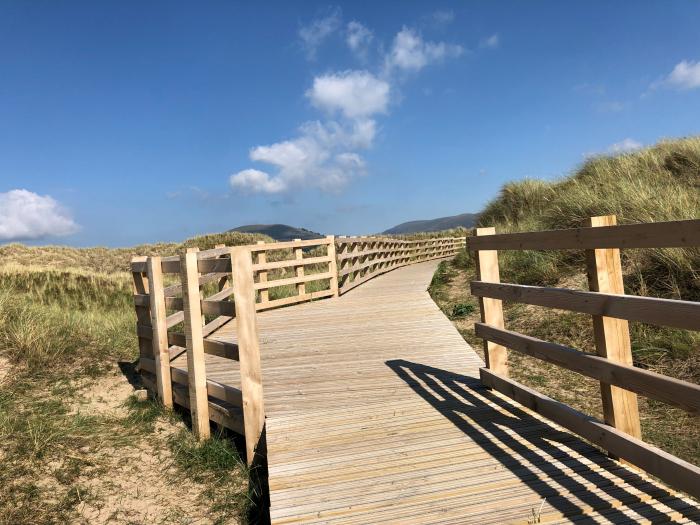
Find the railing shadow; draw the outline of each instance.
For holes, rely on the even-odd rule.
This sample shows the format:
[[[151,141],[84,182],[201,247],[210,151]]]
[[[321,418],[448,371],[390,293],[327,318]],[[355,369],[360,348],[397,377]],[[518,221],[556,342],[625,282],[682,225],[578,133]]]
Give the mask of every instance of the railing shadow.
[[[687,503],[629,469],[622,470],[620,465],[590,445],[566,432],[555,429],[533,417],[517,405],[494,394],[477,379],[421,364],[402,360],[392,360],[385,363],[419,395],[548,503],[565,516],[575,516],[580,524],[599,523],[584,515],[592,509],[606,512],[606,518],[613,522],[626,522],[631,519],[624,513],[625,507],[634,505],[634,511],[653,523],[669,521],[669,515],[652,507],[656,500],[663,499],[664,504],[680,514],[692,519]],[[652,498],[648,502],[621,486],[625,482]],[[567,450],[578,452],[594,465],[589,465]],[[576,500],[560,495],[562,491],[575,493]],[[552,460],[565,464],[574,474],[566,471]],[[593,485],[598,493],[583,483],[581,479]],[[622,503],[617,509],[610,501]]]

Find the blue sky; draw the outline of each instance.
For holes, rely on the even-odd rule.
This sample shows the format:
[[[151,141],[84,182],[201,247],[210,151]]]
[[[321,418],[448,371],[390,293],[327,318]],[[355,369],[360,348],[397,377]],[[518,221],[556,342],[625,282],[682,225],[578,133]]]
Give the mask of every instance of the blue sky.
[[[0,3],[0,241],[119,246],[161,240],[175,240],[249,223],[288,223],[327,233],[360,234],[380,231],[403,221],[479,211],[505,181],[527,177],[557,177],[572,171],[590,154],[617,151],[700,132],[700,2],[690,1],[646,2],[361,2],[343,3],[283,2],[260,5],[237,2],[5,2]]]

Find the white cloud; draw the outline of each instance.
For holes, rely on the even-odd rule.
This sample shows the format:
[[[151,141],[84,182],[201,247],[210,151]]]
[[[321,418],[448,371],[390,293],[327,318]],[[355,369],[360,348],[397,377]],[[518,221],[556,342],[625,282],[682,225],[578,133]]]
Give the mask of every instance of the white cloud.
[[[0,240],[5,241],[40,239],[45,237],[64,236],[77,232],[79,228],[64,208],[49,195],[42,196],[24,189],[16,189],[0,194]]]
[[[341,22],[341,13],[340,8],[336,7],[329,10],[326,16],[313,20],[310,24],[303,26],[299,29],[299,35],[307,54],[307,58],[311,60],[315,60],[318,48],[326,38],[339,29]]]
[[[438,10],[432,13],[432,18],[434,23],[438,25],[445,25],[449,24],[454,21],[455,16],[454,11],[450,10]]]
[[[300,127],[300,134],[297,138],[265,146],[254,147],[250,152],[250,160],[268,164],[277,168],[277,173],[273,175],[254,169],[247,169],[234,174],[230,178],[230,183],[233,188],[263,193],[279,193],[296,187],[305,186],[315,187],[327,191],[336,191],[343,187],[351,178],[365,173],[365,163],[355,150],[370,148],[376,132],[376,123],[370,119],[358,119],[345,124],[333,121],[322,123],[318,121],[308,122]]]
[[[484,48],[497,48],[500,42],[500,38],[497,33],[485,38],[480,39],[479,47]]]
[[[461,56],[464,52],[464,48],[460,45],[450,44],[443,42],[426,42],[415,30],[405,27],[396,35],[390,52],[386,59],[386,63],[388,70],[394,67],[405,70],[418,71],[431,63],[438,62],[448,58]]]
[[[619,142],[613,144],[609,147],[607,151],[614,154],[619,153],[623,153],[633,151],[642,148],[643,146],[641,143],[631,138],[626,138]]]
[[[330,112],[341,111],[346,117],[351,118],[365,117],[373,114],[386,112],[389,101],[390,87],[387,82],[378,78],[366,71],[358,71],[354,70],[320,76],[315,78],[312,88],[307,91],[306,95],[316,107]]]
[[[669,75],[665,78],[664,83],[669,86],[679,89],[685,90],[690,89],[700,88],[700,61],[696,62],[683,60],[675,66]]]
[[[349,48],[359,57],[364,60],[366,60],[369,47],[374,37],[373,32],[362,24],[356,21],[350,21],[347,26],[347,34],[346,41]]]

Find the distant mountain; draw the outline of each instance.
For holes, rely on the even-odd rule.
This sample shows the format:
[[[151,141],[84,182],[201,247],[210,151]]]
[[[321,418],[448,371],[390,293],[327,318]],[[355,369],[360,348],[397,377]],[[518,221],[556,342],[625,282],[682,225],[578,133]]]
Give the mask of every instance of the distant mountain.
[[[229,231],[233,232],[252,233],[258,233],[267,235],[278,241],[288,241],[296,239],[308,240],[309,239],[316,239],[324,237],[322,234],[303,228],[298,228],[283,224],[256,224],[254,225],[246,225],[235,228]]]
[[[470,228],[474,226],[478,220],[479,214],[465,213],[459,215],[439,218],[428,220],[421,220],[406,222],[398,225],[386,230],[381,233],[388,234],[406,234],[422,232],[431,232],[445,230],[460,227]]]

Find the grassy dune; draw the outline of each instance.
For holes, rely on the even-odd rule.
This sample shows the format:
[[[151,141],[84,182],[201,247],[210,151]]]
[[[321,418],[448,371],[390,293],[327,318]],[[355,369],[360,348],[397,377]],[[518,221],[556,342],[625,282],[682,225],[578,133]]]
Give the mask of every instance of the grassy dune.
[[[495,226],[498,232],[569,228],[579,226],[590,216],[616,214],[620,223],[651,222],[700,218],[700,137],[662,143],[633,153],[590,159],[571,176],[552,182],[531,179],[505,184],[498,197],[486,207],[480,219],[481,226]],[[696,249],[623,250],[623,268],[626,292],[632,294],[700,301],[700,251]],[[700,337],[699,333],[630,322],[635,365],[700,384]],[[583,252],[502,251],[499,255],[502,282],[587,289]],[[511,351],[511,374],[515,379],[597,417],[602,417],[598,382]],[[590,316],[531,306],[505,303],[506,327],[540,338],[564,344],[589,352],[595,352]],[[700,464],[700,424],[683,411],[639,397],[643,431],[646,440],[696,464]],[[443,263],[431,289],[433,296],[473,347],[481,352],[481,341],[474,336],[473,325],[478,316],[477,301],[468,293],[468,282],[474,278],[473,260],[465,254],[451,263]]]
[[[132,514],[123,498],[114,503],[115,495],[148,482],[173,500],[166,510],[166,523],[189,523],[188,513],[199,512],[202,519],[219,523],[235,522],[244,517],[249,505],[248,474],[232,441],[222,434],[203,447],[194,443],[180,414],[167,412],[152,402],[140,402],[127,397],[131,388],[123,375],[133,373],[133,363],[138,355],[128,262],[133,255],[154,254],[171,255],[188,246],[211,247],[218,243],[249,244],[266,237],[235,233],[194,238],[179,244],[145,245],[127,249],[0,246],[0,378],[0,523],[52,523],[60,521],[77,521],[129,523],[147,521],[146,514]],[[143,465],[143,452],[159,458],[154,466]],[[123,396],[106,392],[114,387]]]

